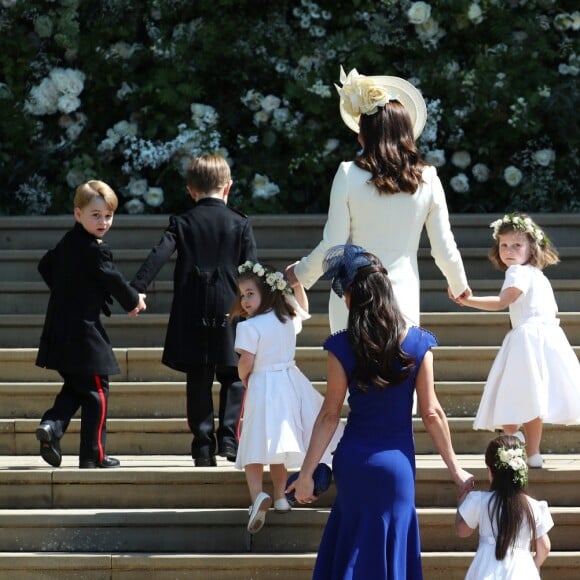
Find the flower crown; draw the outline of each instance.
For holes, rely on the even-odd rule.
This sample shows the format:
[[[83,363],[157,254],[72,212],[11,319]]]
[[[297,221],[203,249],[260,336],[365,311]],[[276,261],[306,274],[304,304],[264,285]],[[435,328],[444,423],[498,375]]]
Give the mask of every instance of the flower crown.
[[[237,267],[240,274],[245,273],[252,273],[260,278],[264,278],[265,283],[269,286],[272,292],[277,291],[281,292],[283,294],[292,295],[293,291],[291,287],[285,279],[282,272],[272,270],[258,262],[253,262],[249,260]]]
[[[507,224],[511,225],[514,229],[531,235],[538,245],[543,246],[551,242],[545,234],[543,230],[536,225],[530,217],[523,217],[518,214],[513,213],[511,214],[506,214],[503,218],[496,220],[490,224],[490,228],[493,228],[493,236],[494,240],[497,240],[501,226]]]
[[[346,76],[344,69],[341,66],[340,81],[343,86],[341,87],[335,84],[338,93],[342,100],[344,108],[349,115],[358,116],[362,114],[371,115],[375,114],[379,108],[385,106],[388,102],[398,100],[398,95],[391,94],[383,87],[379,85],[372,79],[358,73],[356,69],[352,69]]]
[[[500,470],[510,469],[514,471],[513,478],[513,482],[517,484],[522,488],[526,486],[528,481],[528,469],[525,457],[525,451],[521,446],[517,445],[515,447],[506,449],[505,447],[499,447],[496,453],[495,469]]]

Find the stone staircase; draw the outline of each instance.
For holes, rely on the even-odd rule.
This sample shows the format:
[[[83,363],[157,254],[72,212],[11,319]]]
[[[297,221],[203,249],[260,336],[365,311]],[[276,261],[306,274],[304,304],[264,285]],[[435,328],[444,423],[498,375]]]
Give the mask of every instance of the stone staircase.
[[[133,579],[300,580],[310,578],[318,544],[335,493],[332,487],[313,508],[299,508],[286,515],[269,514],[265,528],[249,543],[245,528],[249,500],[244,475],[220,458],[217,468],[194,468],[189,453],[190,437],[184,416],[185,398],[184,376],[159,363],[171,297],[171,264],[164,268],[148,294],[148,311],[132,320],[117,309],[106,323],[122,373],[112,378],[108,427],[108,451],[123,462],[119,470],[77,470],[79,420],[74,419],[62,443],[65,456],[61,469],[50,468],[39,457],[34,431],[42,412],[49,406],[60,387],[58,374],[33,366],[48,293],[35,269],[39,258],[73,222],[70,216],[49,218],[0,217],[0,533],[0,579]],[[434,353],[438,395],[449,417],[454,445],[464,467],[475,474],[480,490],[487,486],[483,452],[492,433],[472,431],[472,423],[487,373],[509,324],[507,313],[483,313],[461,309],[446,298],[446,284],[430,258],[426,240],[419,255],[422,280],[422,324],[437,335],[440,345]],[[546,469],[531,471],[529,493],[548,502],[556,525],[551,534],[552,552],[543,568],[543,579],[577,579],[580,562],[580,427],[546,426],[543,442]],[[454,535],[455,496],[448,475],[420,420],[416,418],[417,462],[417,499],[426,579],[462,579],[476,549],[477,537],[461,540]],[[560,322],[576,351],[580,355],[580,215],[552,215],[536,216],[560,251],[563,263],[545,271],[551,279],[562,314]],[[307,253],[319,240],[325,216],[257,216],[253,220],[261,260],[279,268]],[[487,226],[495,215],[452,215],[453,230],[464,257],[470,284],[476,293],[499,291],[502,276],[486,259],[491,236]],[[167,216],[118,216],[107,239],[122,270],[129,279],[166,226]],[[329,332],[326,311],[329,283],[318,283],[309,294],[313,315],[298,338],[297,363],[323,394],[325,389],[325,356],[319,345]]]

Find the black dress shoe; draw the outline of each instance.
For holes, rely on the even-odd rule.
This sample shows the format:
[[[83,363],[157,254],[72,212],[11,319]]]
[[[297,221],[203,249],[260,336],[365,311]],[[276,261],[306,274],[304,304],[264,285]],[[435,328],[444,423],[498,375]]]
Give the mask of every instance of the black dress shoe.
[[[59,439],[55,437],[54,432],[51,425],[47,423],[41,423],[37,428],[35,434],[38,441],[40,441],[40,455],[48,464],[54,467],[60,467],[62,460],[62,456]]]
[[[200,457],[194,458],[194,463],[195,467],[216,467],[217,465],[216,459],[213,455],[212,457]]]
[[[222,447],[221,445],[218,454],[219,456],[224,457],[230,462],[235,462],[237,455],[237,447],[233,445],[229,444],[224,444]]]
[[[97,461],[83,461],[79,463],[79,468],[82,469],[110,468],[120,467],[120,461],[114,457],[105,456],[103,460],[99,462]]]

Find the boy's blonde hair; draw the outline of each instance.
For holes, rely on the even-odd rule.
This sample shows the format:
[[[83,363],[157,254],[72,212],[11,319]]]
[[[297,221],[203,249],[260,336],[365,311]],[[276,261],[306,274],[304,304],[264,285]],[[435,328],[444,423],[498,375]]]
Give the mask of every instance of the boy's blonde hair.
[[[108,209],[113,212],[118,208],[118,199],[114,191],[110,186],[103,182],[98,180],[92,180],[78,186],[75,192],[73,203],[74,207],[81,209],[87,206],[95,197],[99,197],[103,199]]]
[[[187,178],[188,186],[197,192],[206,194],[226,186],[231,180],[231,173],[229,165],[224,158],[218,155],[213,154],[211,155],[204,155],[193,159],[188,167]]]

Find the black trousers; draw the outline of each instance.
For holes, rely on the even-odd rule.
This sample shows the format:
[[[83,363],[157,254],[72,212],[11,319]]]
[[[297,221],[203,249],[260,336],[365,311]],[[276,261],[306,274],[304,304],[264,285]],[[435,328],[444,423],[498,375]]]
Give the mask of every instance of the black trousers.
[[[61,373],[64,383],[51,408],[43,414],[41,422],[50,424],[56,437],[60,439],[65,433],[72,418],[80,407],[81,409],[81,424],[79,458],[80,462],[90,461],[101,462],[105,456],[107,405],[109,390],[109,381],[107,375],[81,375]]]
[[[244,387],[238,376],[237,367],[213,364],[191,366],[186,374],[187,380],[187,421],[193,436],[191,452],[193,458],[205,458],[214,456],[217,450],[221,451],[226,445],[237,449],[239,437],[239,426],[244,396]],[[212,388],[214,377],[220,384],[217,438],[217,447],[214,426],[214,408],[212,394]]]

